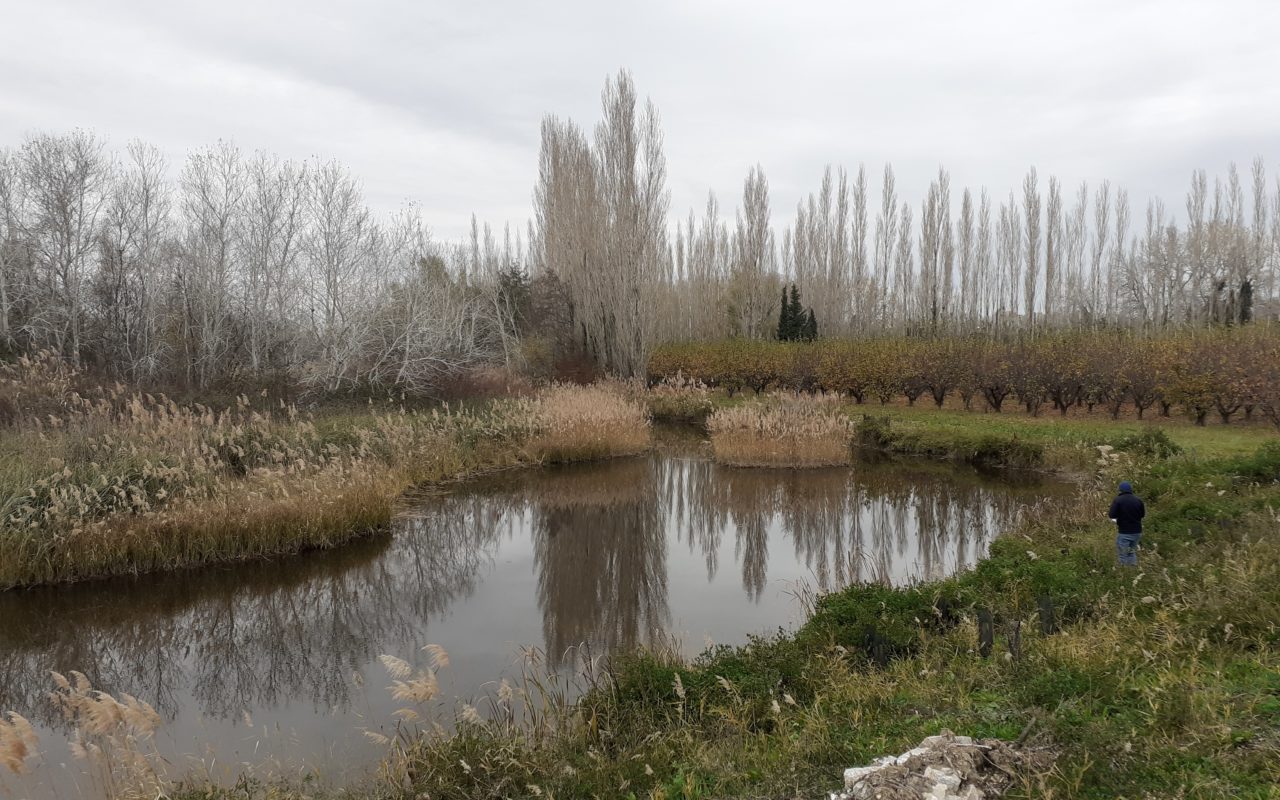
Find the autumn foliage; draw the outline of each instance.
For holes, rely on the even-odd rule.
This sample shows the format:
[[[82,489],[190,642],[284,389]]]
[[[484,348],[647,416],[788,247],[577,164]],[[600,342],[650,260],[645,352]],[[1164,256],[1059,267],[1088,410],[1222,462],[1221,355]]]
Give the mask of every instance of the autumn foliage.
[[[1261,413],[1280,427],[1280,329],[1262,325],[1189,330],[1149,337],[1125,331],[1047,333],[1002,341],[978,337],[831,339],[808,343],[735,340],[669,344],[658,348],[649,360],[648,374],[652,383],[680,375],[733,395],[750,390],[758,394],[768,389],[837,393],[859,403],[891,403],[903,398],[911,405],[925,397],[940,408],[950,398],[967,409],[1002,411],[1014,403],[1032,414],[1103,410],[1115,418],[1126,412],[1141,418],[1155,410],[1166,415],[1178,408],[1202,425],[1212,416],[1224,423]]]

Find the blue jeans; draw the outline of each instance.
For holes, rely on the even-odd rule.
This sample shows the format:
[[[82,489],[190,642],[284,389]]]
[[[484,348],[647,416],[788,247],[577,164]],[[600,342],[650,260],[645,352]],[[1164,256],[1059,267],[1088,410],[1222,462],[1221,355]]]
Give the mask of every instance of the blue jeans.
[[[1141,534],[1129,534],[1121,533],[1117,535],[1116,544],[1119,565],[1133,566],[1137,566],[1137,550]]]

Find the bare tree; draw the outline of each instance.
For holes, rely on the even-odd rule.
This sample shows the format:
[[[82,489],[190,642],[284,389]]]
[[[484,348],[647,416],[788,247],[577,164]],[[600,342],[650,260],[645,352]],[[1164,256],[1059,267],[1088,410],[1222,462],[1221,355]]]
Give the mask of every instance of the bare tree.
[[[896,284],[895,302],[897,307],[893,316],[896,321],[905,322],[913,318],[915,314],[911,298],[919,295],[911,289],[917,283],[913,260],[912,239],[912,216],[909,203],[902,203],[898,224],[898,239],[895,252],[894,273]]]
[[[966,325],[976,316],[976,305],[977,285],[975,281],[975,241],[973,200],[970,190],[966,187],[963,192],[957,234],[959,257],[960,285],[960,314]]]
[[[232,294],[235,252],[243,218],[242,204],[245,192],[244,165],[238,148],[226,141],[193,153],[181,175],[183,228],[183,253],[176,280],[183,310],[182,317],[188,382],[203,388],[222,375],[231,350]]]
[[[1020,307],[1019,303],[1023,258],[1022,226],[1017,204],[1011,191],[1007,203],[1002,203],[999,214],[999,225],[998,272],[1000,276],[999,307],[997,311],[997,330],[1006,319],[1017,315]]]
[[[1087,183],[1082,182],[1077,190],[1075,202],[1066,220],[1064,244],[1066,275],[1065,280],[1065,289],[1066,301],[1071,312],[1070,317],[1076,324],[1087,323],[1086,275],[1084,266],[1088,231],[1088,200],[1089,196]]]
[[[949,283],[950,202],[948,172],[940,169],[937,177],[931,184],[922,208],[919,247],[921,281],[920,286],[921,298],[919,302],[931,330],[937,330],[946,315]]]
[[[1127,189],[1121,187],[1117,192],[1115,206],[1115,244],[1112,250],[1111,265],[1108,271],[1106,285],[1105,315],[1109,320],[1117,317],[1119,305],[1117,301],[1119,278],[1125,269],[1126,263],[1132,260],[1126,249],[1133,250],[1133,245],[1128,241],[1130,220],[1130,209]]]
[[[971,281],[980,304],[975,309],[975,317],[983,319],[991,318],[997,303],[998,294],[992,295],[997,289],[992,269],[993,249],[990,199],[984,188],[979,198],[978,225],[974,256],[973,274]]]
[[[730,304],[734,314],[736,330],[748,338],[761,339],[768,337],[777,306],[777,287],[773,230],[770,226],[770,208],[768,183],[762,168],[758,165],[751,170],[744,183],[742,205],[737,217],[733,248],[733,261],[730,292]]]
[[[101,328],[98,345],[107,366],[134,380],[155,378],[161,368],[161,291],[171,235],[172,192],[166,177],[168,162],[156,147],[135,141],[128,146],[126,160],[116,178],[103,216],[98,269],[92,284],[99,311]]]
[[[867,188],[865,165],[860,164],[853,184],[852,205],[852,225],[850,235],[851,259],[853,272],[851,286],[854,296],[851,304],[854,324],[859,328],[865,330],[874,313],[874,296],[870,294],[868,283],[868,260],[867,247],[868,225]]]
[[[24,143],[20,155],[20,176],[27,201],[27,212],[20,223],[26,246],[30,248],[39,298],[39,312],[28,322],[38,343],[51,347],[75,364],[80,364],[86,281],[97,243],[99,217],[106,202],[111,166],[102,142],[88,132],[78,130],[62,136],[35,134]]]
[[[1036,169],[1032,167],[1025,178],[1023,185],[1023,213],[1025,228],[1025,247],[1026,259],[1024,293],[1024,311],[1029,327],[1034,328],[1035,324],[1038,289],[1041,219],[1041,200],[1037,184]]]
[[[4,148],[0,153],[0,351],[14,348],[16,341],[13,334],[13,306],[20,265],[24,263],[26,255],[21,228],[23,195],[20,183],[21,178],[19,156]]]
[[[296,362],[294,330],[302,322],[295,309],[301,297],[299,261],[306,224],[308,174],[304,166],[259,153],[248,165],[243,234],[239,239],[240,279],[243,285],[244,320],[249,371],[259,376],[272,366],[279,367]]]
[[[608,369],[623,375],[641,375],[656,331],[653,309],[660,280],[670,267],[666,228],[669,199],[666,187],[666,167],[658,115],[651,101],[640,111],[631,77],[624,71],[606,83],[602,96],[604,120],[597,126],[594,151],[574,125],[549,118],[544,123],[538,188],[535,194],[542,262],[563,276],[573,298],[575,316],[589,348]]]
[[[370,305],[376,268],[382,255],[382,235],[366,206],[359,185],[340,164],[329,162],[313,168],[308,201],[310,224],[304,243],[308,277],[306,295],[309,327],[314,351],[309,382],[333,392],[360,377],[360,358],[371,315]]]
[[[1059,180],[1054,176],[1050,176],[1045,214],[1045,264],[1044,297],[1044,321],[1048,324],[1052,324],[1058,311],[1061,278],[1063,225],[1062,216],[1062,201]]]
[[[653,338],[654,319],[649,309],[664,261],[669,257],[666,238],[666,217],[670,199],[666,187],[666,167],[660,123],[656,109],[651,101],[637,114],[637,98],[631,76],[623,70],[613,82],[608,82],[602,95],[604,117],[596,132],[597,159],[600,165],[600,188],[608,229],[604,247],[609,267],[610,308],[605,315],[605,363],[624,376],[642,375]]]
[[[883,171],[881,205],[876,217],[873,292],[875,300],[874,320],[881,325],[888,325],[888,300],[890,288],[892,283],[894,254],[897,241],[897,198],[894,173],[891,164],[886,164]]]
[[[1105,287],[1104,273],[1107,269],[1107,257],[1110,244],[1110,223],[1111,205],[1110,182],[1104,180],[1095,194],[1093,221],[1093,231],[1089,283],[1088,304],[1086,314],[1089,319],[1095,321],[1103,315],[1103,294]]]

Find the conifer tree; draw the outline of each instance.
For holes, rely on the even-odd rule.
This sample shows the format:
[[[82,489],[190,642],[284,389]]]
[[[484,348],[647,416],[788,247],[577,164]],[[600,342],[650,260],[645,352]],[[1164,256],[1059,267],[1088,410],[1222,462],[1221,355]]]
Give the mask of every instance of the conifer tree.
[[[789,341],[794,327],[794,323],[792,315],[786,285],[782,289],[782,293],[776,337],[778,341]]]
[[[790,327],[788,341],[796,341],[803,337],[805,322],[805,312],[800,300],[800,296],[797,285],[793,283],[790,292],[790,306],[789,315]]]
[[[818,332],[816,318],[812,307],[809,307],[805,322],[803,339],[810,342],[817,340]]]

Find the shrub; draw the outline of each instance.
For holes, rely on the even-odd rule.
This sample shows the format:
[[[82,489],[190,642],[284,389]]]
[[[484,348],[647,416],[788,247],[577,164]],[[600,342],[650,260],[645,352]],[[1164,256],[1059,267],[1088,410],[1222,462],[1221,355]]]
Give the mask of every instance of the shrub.
[[[1159,428],[1147,428],[1140,433],[1130,434],[1119,438],[1114,445],[1116,449],[1133,454],[1156,459],[1165,459],[1182,453],[1182,447],[1172,440],[1164,430]]]

